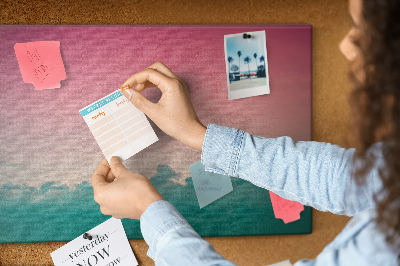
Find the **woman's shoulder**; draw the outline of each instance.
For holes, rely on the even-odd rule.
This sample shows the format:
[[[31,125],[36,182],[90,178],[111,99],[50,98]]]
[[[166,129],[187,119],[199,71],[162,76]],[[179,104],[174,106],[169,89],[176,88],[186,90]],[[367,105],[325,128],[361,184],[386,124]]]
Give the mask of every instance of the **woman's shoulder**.
[[[354,261],[365,262],[366,264],[361,265],[397,265],[397,258],[399,255],[399,251],[391,247],[386,241],[385,235],[380,230],[378,225],[375,220],[376,216],[376,208],[371,208],[357,215],[351,219],[339,235],[325,248],[324,252],[332,253],[336,253],[339,255],[343,255],[347,258]]]

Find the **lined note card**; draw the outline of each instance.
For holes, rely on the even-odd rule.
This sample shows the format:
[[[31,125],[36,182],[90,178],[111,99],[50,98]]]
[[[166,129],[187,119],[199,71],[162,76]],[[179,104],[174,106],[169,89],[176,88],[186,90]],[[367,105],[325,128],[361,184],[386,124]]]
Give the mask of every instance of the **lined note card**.
[[[143,112],[138,109],[132,104],[128,100],[119,90],[117,90],[94,103],[80,110],[80,113],[84,119],[106,158],[109,161],[112,156],[117,156],[124,160],[132,156],[157,141],[159,140]]]
[[[37,41],[39,42],[17,43],[14,46],[15,52],[23,79],[24,83],[32,83],[37,91],[38,90],[60,88],[60,81],[67,78],[63,62],[60,51],[60,41]]]

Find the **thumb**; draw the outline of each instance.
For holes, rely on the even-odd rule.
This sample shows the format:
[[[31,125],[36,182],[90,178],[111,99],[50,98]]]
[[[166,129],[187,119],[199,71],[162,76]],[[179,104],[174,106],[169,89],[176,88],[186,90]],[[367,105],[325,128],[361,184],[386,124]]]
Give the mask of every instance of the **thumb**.
[[[109,173],[110,169],[109,165],[106,159],[103,159],[98,166],[95,171],[93,175],[91,180],[93,188],[96,189],[101,186],[107,184],[106,179],[107,174]]]
[[[123,92],[124,96],[129,99],[132,104],[141,111],[145,113],[147,116],[149,112],[150,113],[153,108],[155,104],[151,102],[139,92],[135,90],[129,89],[124,89]]]
[[[127,170],[125,166],[123,165],[121,160],[119,157],[115,156],[113,156],[110,160],[110,167],[112,172],[117,179],[119,179],[123,178],[122,175],[123,172]]]

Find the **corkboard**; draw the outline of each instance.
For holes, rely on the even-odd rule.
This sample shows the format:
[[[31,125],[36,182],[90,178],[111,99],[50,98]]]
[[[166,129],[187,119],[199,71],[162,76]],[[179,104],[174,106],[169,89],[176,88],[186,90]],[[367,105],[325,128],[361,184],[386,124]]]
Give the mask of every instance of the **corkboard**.
[[[301,1],[297,0],[285,1],[181,1],[177,0],[165,1],[104,1],[97,3],[86,0],[81,1],[73,0],[63,2],[55,1],[6,1],[0,2],[0,24],[154,24],[311,24],[313,28],[313,140],[334,143],[345,147],[349,147],[346,137],[348,133],[349,115],[348,97],[350,90],[350,85],[346,78],[349,65],[338,49],[339,43],[351,26],[351,22],[347,12],[347,1]],[[239,265],[265,265],[287,259],[293,263],[303,258],[314,258],[343,228],[349,218],[322,212],[313,211],[313,234],[307,235],[206,238],[221,255]],[[0,245],[0,265],[52,265],[50,253],[66,243],[36,243],[34,244],[8,244]],[[142,240],[131,240],[131,245],[141,265],[153,265],[152,260],[146,256],[147,244]],[[121,36],[122,39],[130,36]]]

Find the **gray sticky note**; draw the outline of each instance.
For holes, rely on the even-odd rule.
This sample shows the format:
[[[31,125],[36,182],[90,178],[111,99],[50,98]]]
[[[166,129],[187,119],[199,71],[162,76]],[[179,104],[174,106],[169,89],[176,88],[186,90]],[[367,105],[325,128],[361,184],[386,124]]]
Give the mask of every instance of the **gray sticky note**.
[[[223,175],[205,171],[205,167],[199,161],[189,166],[196,194],[200,207],[201,208],[224,196],[232,191],[233,191],[232,183],[230,177]]]

